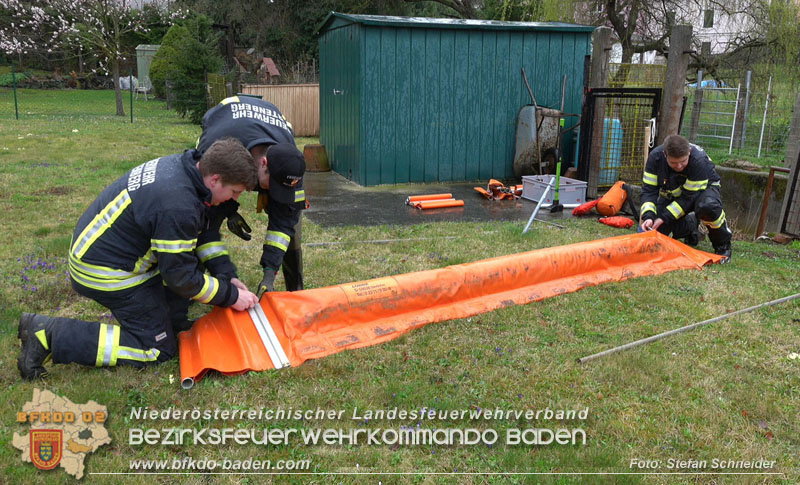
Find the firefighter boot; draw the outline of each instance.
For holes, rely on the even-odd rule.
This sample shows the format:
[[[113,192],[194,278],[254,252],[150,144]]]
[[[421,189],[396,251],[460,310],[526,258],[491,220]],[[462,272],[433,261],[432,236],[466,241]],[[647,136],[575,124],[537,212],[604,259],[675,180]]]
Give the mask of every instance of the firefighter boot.
[[[48,317],[30,313],[23,313],[19,320],[18,337],[23,344],[18,359],[18,369],[23,379],[30,380],[46,376],[48,371],[42,366],[50,355],[50,344],[54,320]]]

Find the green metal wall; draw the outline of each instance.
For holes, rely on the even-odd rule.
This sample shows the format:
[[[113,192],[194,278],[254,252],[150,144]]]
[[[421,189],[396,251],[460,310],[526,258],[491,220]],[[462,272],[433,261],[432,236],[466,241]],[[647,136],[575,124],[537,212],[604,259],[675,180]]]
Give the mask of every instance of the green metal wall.
[[[543,29],[463,28],[438,28],[427,26],[381,25],[348,22],[350,16],[327,22],[320,39],[321,141],[326,147],[334,170],[362,185],[500,179],[511,179],[517,111],[531,100],[522,80],[521,67],[525,67],[538,104],[556,108],[560,107],[562,75],[567,74],[565,112],[580,113],[584,59],[590,50],[590,28],[576,26]],[[572,142],[568,138],[564,149],[570,154]],[[567,127],[577,122],[577,118],[567,118]]]
[[[320,142],[325,145],[330,164],[333,170],[361,184],[362,151],[360,145],[362,137],[361,126],[361,65],[360,56],[362,27],[358,24],[347,24],[328,31],[319,41],[320,57]]]

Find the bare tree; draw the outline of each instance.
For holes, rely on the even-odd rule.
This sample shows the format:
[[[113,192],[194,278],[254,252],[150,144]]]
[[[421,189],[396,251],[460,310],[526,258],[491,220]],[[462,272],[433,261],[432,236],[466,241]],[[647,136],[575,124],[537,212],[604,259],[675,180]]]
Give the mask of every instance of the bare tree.
[[[130,0],[0,0],[0,8],[4,14],[9,16],[9,26],[0,29],[0,49],[11,54],[23,54],[44,49],[51,52],[55,50],[73,51],[90,50],[100,57],[101,69],[110,69],[113,78],[116,100],[116,115],[125,116],[119,81],[121,60],[124,56],[124,37],[135,32],[144,32],[148,29],[144,24],[141,10],[134,8],[137,2]]]
[[[800,38],[797,34],[798,10],[796,5],[784,2],[770,2],[766,0],[740,0],[736,1],[712,0],[592,0],[585,2],[584,8],[576,10],[576,20],[596,25],[606,25],[612,28],[622,47],[622,63],[631,63],[634,54],[655,51],[666,56],[672,26],[678,24],[694,25],[692,62],[694,68],[703,68],[713,73],[717,68],[734,64],[744,65],[755,59],[764,60],[765,51],[778,47],[781,52],[796,52]]]
[[[455,11],[460,18],[469,19],[482,18],[480,12],[484,5],[484,2],[480,0],[432,0],[434,3],[438,3]],[[432,1],[430,0],[403,0],[407,3],[426,3]]]

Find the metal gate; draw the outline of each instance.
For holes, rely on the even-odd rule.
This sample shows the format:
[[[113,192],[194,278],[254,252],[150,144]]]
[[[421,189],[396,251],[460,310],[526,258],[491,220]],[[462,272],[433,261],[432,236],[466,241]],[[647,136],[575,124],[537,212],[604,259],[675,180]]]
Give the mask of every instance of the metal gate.
[[[596,88],[587,90],[581,121],[579,147],[578,177],[584,180],[589,180],[590,161],[600,159],[596,165],[599,169],[596,187],[611,187],[618,179],[636,183],[641,181],[649,141],[646,135],[652,120],[656,118],[660,107],[662,90],[657,88]],[[593,141],[593,132],[600,134],[601,140]],[[602,127],[595,130],[595,123],[602,123]]]
[[[737,117],[745,106],[740,106],[740,87],[733,88],[727,87],[702,87],[694,90],[694,97],[691,118],[688,130],[688,138],[690,142],[699,144],[703,146],[723,146],[729,149],[729,154],[734,146],[734,132],[737,122]],[[739,138],[742,139],[741,132]],[[741,148],[737,144],[736,148]]]

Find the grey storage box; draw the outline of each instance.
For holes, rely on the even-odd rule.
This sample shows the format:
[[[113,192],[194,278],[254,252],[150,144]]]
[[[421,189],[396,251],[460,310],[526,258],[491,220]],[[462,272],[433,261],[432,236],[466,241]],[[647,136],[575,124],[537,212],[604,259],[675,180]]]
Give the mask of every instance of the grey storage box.
[[[552,204],[555,198],[555,175],[530,175],[532,176],[522,176],[523,188],[522,198],[530,200],[534,202],[538,202],[549,183],[553,184],[542,204],[547,205]],[[559,203],[566,205],[579,205],[586,202],[585,193],[586,195],[587,182],[577,180],[561,176],[560,178]]]

